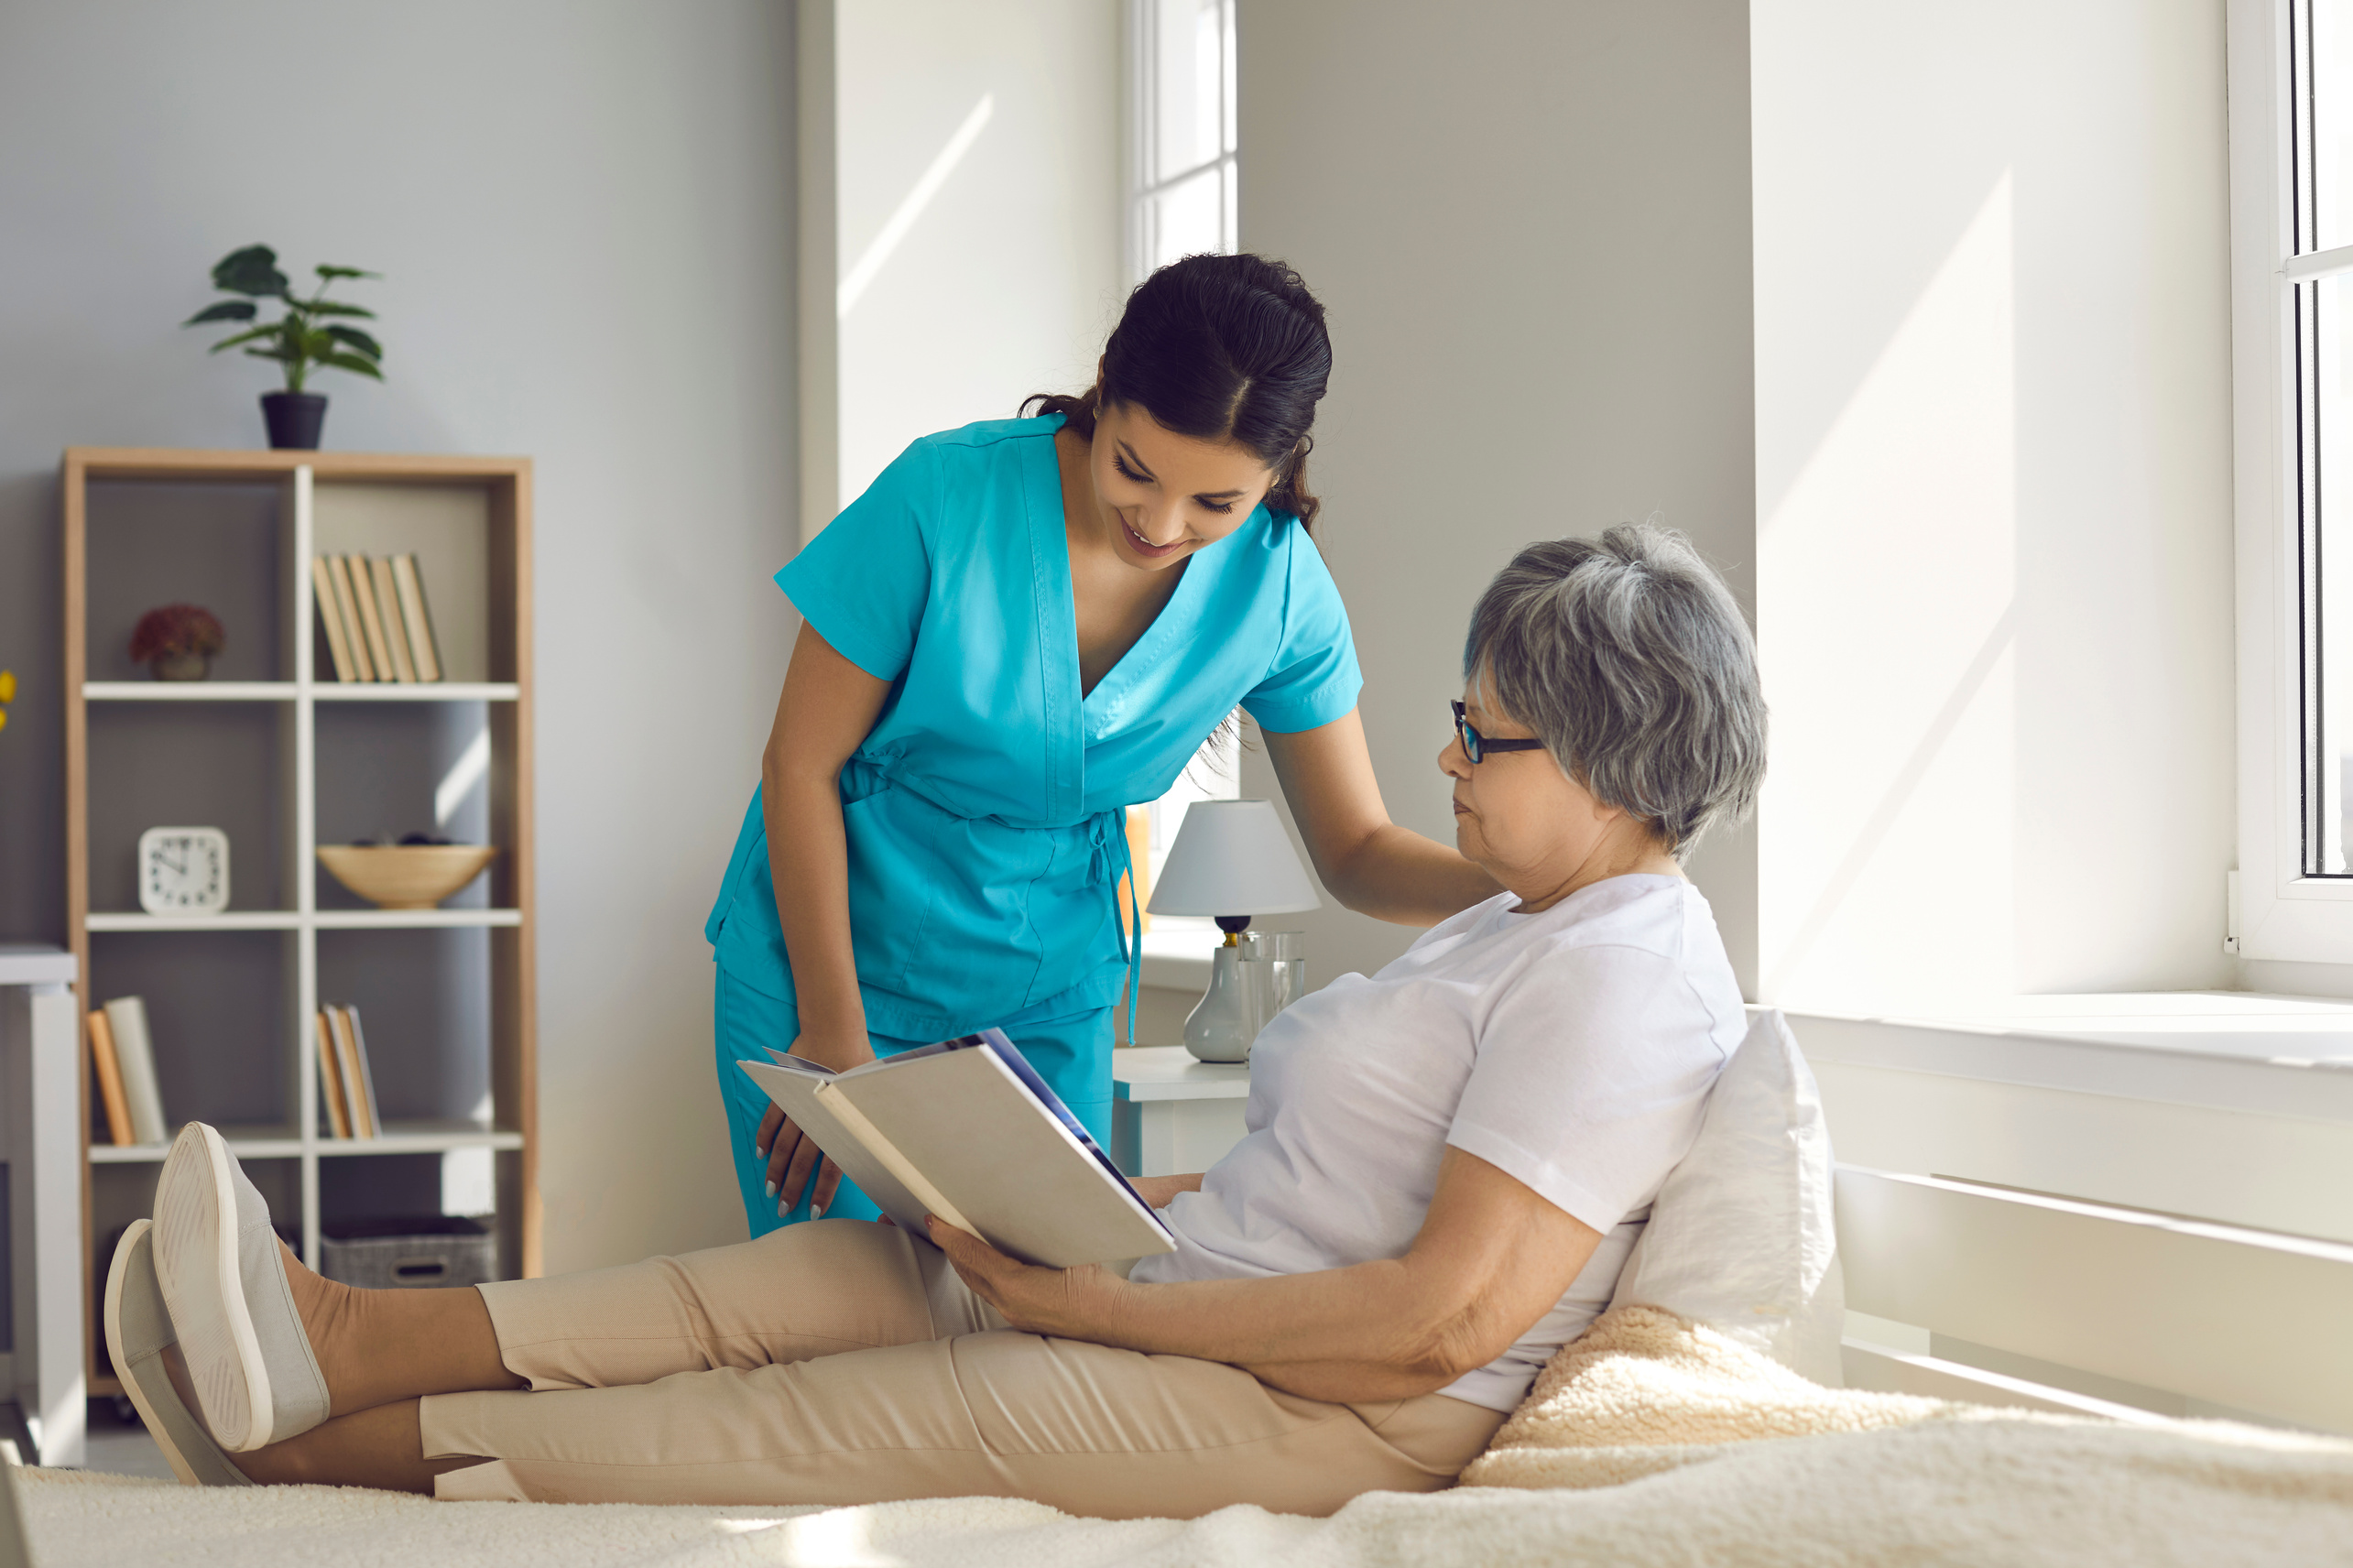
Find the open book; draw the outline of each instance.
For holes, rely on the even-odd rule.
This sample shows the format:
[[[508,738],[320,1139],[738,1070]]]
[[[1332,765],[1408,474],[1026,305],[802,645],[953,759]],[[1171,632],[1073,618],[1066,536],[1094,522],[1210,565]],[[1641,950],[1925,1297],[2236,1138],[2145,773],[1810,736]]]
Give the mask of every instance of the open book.
[[[979,1236],[1002,1251],[1029,1263],[1063,1268],[1174,1251],[1170,1231],[1005,1035],[993,1029],[859,1065],[844,1073],[777,1051],[774,1062],[737,1063],[894,1222],[920,1238],[927,1213]]]

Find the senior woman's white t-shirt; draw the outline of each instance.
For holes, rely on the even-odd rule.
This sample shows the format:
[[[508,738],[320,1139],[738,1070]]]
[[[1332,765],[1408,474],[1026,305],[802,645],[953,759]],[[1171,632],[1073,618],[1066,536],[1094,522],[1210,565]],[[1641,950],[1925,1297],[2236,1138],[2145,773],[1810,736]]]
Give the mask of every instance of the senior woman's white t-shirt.
[[[1707,1092],[1746,1030],[1742,1000],[1706,900],[1683,877],[1639,874],[1603,880],[1536,914],[1513,913],[1518,898],[1504,893],[1433,928],[1373,977],[1347,973],[1287,1009],[1263,1029],[1253,1051],[1246,1138],[1164,1212],[1179,1250],[1142,1260],[1130,1276],[1143,1283],[1311,1272],[1404,1255],[1421,1228],[1448,1144],[1491,1163],[1604,1236],[1596,1254],[1556,1305],[1503,1356],[1442,1391],[1502,1411],[1515,1408],[1549,1356],[1602,1310],[1661,1181],[1695,1140]]]

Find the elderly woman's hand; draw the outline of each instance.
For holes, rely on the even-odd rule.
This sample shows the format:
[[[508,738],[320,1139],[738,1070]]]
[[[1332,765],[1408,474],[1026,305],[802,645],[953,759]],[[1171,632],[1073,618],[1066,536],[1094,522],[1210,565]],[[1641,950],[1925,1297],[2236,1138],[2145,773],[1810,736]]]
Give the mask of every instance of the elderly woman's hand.
[[[931,1216],[926,1216],[926,1231],[972,1291],[998,1311],[1014,1329],[1048,1335],[1109,1343],[1106,1334],[1116,1297],[1127,1287],[1119,1276],[1097,1265],[1059,1269],[1021,1263],[965,1230]]]

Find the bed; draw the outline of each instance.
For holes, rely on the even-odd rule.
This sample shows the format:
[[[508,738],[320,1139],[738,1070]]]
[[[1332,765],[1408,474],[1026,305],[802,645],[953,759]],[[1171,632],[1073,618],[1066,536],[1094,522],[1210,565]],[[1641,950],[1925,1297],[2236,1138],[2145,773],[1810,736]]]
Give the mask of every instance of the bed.
[[[1855,1143],[1879,1154],[1934,1149],[1939,1171],[1838,1166],[1834,1194],[1848,1320],[1842,1390],[1814,1385],[1727,1334],[1640,1305],[1617,1307],[1561,1355],[1460,1487],[1433,1496],[1367,1495],[1326,1520],[1233,1508],[1197,1520],[1088,1521],[1015,1499],[961,1499],[805,1510],[437,1503],[381,1493],[321,1488],[208,1491],[71,1471],[20,1471],[36,1560],[45,1568],[138,1563],[461,1564],[1019,1564],[1616,1563],[2353,1564],[2353,1244],[2161,1212],[2019,1187],[1999,1160],[1956,1173],[1950,1143],[1909,1131],[1880,1082],[1865,1136],[1857,1092],[1836,1067],[1822,1075],[1833,1128],[1856,1119]],[[2152,1159],[2181,1136],[2180,1106],[2151,1101],[2142,1114]],[[2184,1419],[2150,1410],[2149,1388],[2237,1420]],[[1918,1114],[1934,1117],[1950,1086],[1923,1083]],[[2215,1138],[2246,1138],[2249,1127],[2217,1123]],[[2105,1118],[2136,1114],[2122,1102],[2097,1107]]]

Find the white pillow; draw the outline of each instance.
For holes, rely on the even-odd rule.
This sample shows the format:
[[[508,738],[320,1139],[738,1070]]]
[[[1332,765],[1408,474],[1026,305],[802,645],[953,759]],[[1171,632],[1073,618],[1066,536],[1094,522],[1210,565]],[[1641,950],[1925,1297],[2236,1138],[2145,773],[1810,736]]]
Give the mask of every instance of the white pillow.
[[[1651,1305],[1705,1324],[1825,1387],[1842,1386],[1839,1349],[1844,1310],[1832,1210],[1832,1152],[1817,1087],[1781,1011],[1752,1007],[1749,1032],[1714,1085],[1694,1148],[1667,1177],[1645,1228],[1619,1276],[1610,1305]]]

